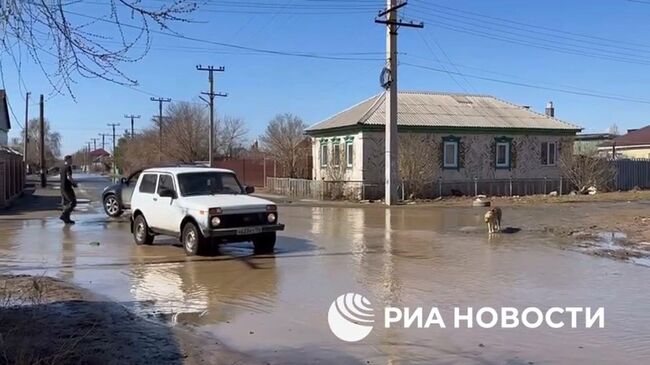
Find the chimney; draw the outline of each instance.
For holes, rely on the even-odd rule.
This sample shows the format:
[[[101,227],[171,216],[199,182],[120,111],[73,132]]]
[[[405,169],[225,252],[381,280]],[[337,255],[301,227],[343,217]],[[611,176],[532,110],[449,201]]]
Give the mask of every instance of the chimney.
[[[546,106],[545,112],[545,116],[546,115],[550,117],[554,117],[555,115],[555,110],[552,101],[549,101]]]

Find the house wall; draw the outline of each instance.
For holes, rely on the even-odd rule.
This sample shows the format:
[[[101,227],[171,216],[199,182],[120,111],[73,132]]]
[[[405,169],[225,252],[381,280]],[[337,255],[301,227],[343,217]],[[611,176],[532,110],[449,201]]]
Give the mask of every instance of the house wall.
[[[639,158],[646,159],[650,158],[650,145],[643,145],[641,146],[624,146],[616,147],[616,154],[618,158]],[[606,154],[607,156],[611,156],[612,148],[608,147],[606,148],[599,148],[599,150],[602,154]]]
[[[459,148],[460,169],[442,169],[442,155],[443,137],[450,136],[450,133],[400,133],[400,143],[402,151],[408,150],[412,153],[400,158],[432,159],[431,164],[433,171],[428,178],[436,182],[440,176],[445,181],[464,181],[473,180],[475,176],[480,180],[509,179],[559,178],[561,174],[559,162],[552,166],[541,165],[541,150],[542,142],[558,142],[557,161],[561,155],[567,156],[573,154],[573,136],[559,135],[490,134],[452,133],[456,137],[460,137]],[[384,182],[384,134],[380,132],[364,132],[363,139],[364,182],[380,184]],[[512,165],[510,169],[495,169],[495,137],[505,137],[512,138]],[[414,147],[412,143],[419,143],[424,145],[420,148]]]
[[[0,131],[0,146],[7,146],[8,144],[8,135],[7,131],[1,130]]]
[[[363,166],[364,162],[363,157],[363,132],[346,134],[334,135],[324,137],[312,137],[313,174],[312,175],[314,180],[336,181],[352,181],[361,182],[363,179]],[[334,144],[338,141],[341,147],[341,158],[339,166],[335,166],[332,162]],[[347,166],[345,145],[346,146],[347,141],[351,141],[353,148],[353,159],[351,168]],[[325,166],[321,160],[321,147],[324,143],[327,147],[328,151],[328,162]]]

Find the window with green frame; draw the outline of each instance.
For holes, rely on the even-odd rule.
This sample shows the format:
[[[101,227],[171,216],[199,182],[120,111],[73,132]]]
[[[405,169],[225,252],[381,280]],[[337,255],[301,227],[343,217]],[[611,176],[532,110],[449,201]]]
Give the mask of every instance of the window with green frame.
[[[321,167],[326,167],[328,163],[328,144],[327,140],[321,140],[320,143],[320,161]]]
[[[443,137],[443,148],[442,153],[443,161],[442,167],[445,169],[459,169],[460,165],[459,151],[459,147],[460,137],[451,136]]]
[[[512,138],[506,137],[496,137],[495,140],[495,169],[511,169],[511,159]]]

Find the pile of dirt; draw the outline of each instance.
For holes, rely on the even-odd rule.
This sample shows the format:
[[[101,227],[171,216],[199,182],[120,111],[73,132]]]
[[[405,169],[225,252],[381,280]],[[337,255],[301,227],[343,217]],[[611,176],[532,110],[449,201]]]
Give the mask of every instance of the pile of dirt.
[[[219,364],[253,364],[253,360],[225,348],[208,339],[179,328],[170,327],[138,317],[119,303],[102,300],[75,286],[49,277],[5,276],[0,278],[0,361],[9,364]]]

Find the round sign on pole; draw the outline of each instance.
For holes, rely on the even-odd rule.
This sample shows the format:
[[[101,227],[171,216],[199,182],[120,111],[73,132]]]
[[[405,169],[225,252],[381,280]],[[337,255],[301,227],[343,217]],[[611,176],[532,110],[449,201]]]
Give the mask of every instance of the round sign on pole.
[[[386,67],[384,67],[381,72],[380,75],[380,84],[382,88],[387,89],[389,88],[392,81],[392,78],[390,69]]]

